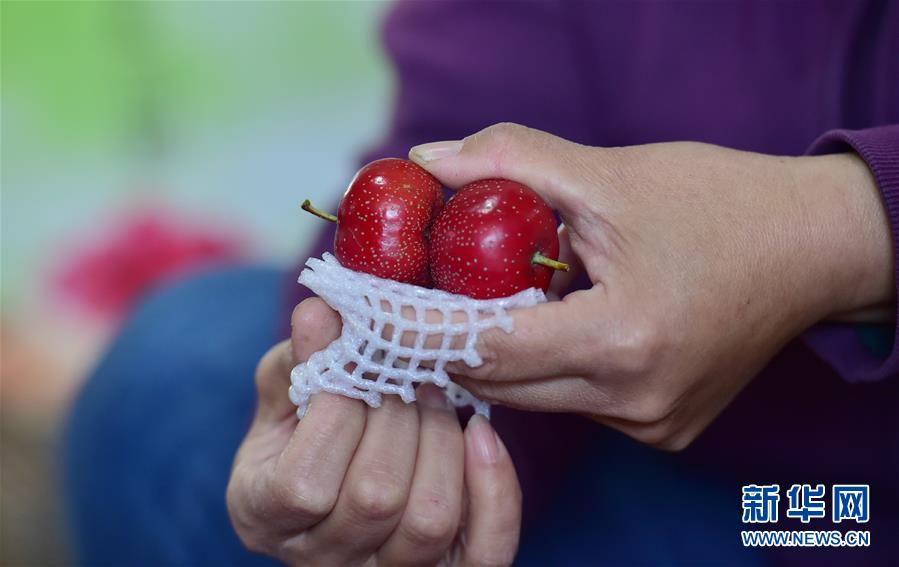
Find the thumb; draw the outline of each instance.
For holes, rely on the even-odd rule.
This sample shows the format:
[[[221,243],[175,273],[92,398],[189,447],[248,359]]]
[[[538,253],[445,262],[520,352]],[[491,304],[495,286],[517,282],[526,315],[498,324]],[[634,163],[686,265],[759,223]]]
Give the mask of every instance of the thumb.
[[[446,141],[429,143],[413,147],[409,153],[409,158],[427,170],[445,185],[454,189],[476,180],[495,178],[509,179],[527,185],[539,194],[554,208],[564,213],[575,208],[579,198],[574,184],[569,182],[569,172],[580,170],[578,163],[591,148],[574,143],[541,131],[510,123],[501,123],[489,127],[460,141]]]

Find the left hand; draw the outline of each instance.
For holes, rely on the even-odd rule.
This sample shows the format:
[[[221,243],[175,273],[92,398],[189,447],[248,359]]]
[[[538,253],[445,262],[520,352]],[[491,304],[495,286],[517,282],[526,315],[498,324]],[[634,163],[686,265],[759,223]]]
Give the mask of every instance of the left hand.
[[[876,320],[891,317],[888,307],[894,299],[893,262],[888,221],[874,179],[864,163],[854,154],[793,158],[769,156],[696,143],[669,143],[623,148],[592,148],[516,125],[501,124],[457,142],[445,142],[414,147],[409,156],[452,189],[481,178],[507,178],[529,185],[560,213],[565,226],[561,231],[562,260],[583,267],[594,286],[540,306],[515,312],[515,333],[484,332],[476,345],[485,363],[478,368],[452,367],[461,384],[484,399],[525,409],[583,413],[656,447],[682,449],[700,433],[786,342],[824,318]],[[555,274],[554,290],[561,295],[571,276]]]
[[[418,404],[405,404],[396,396],[386,396],[380,408],[370,408],[360,401],[328,393],[314,394],[305,417],[300,422],[287,395],[292,367],[340,336],[341,318],[320,299],[311,297],[298,306],[292,316],[292,339],[275,346],[260,360],[256,377],[258,404],[256,416],[236,455],[225,499],[235,532],[249,549],[270,555],[290,565],[511,565],[517,549],[521,518],[521,491],[510,455],[489,422],[479,415],[472,418],[463,432],[452,404],[442,391],[429,384],[417,389]]]

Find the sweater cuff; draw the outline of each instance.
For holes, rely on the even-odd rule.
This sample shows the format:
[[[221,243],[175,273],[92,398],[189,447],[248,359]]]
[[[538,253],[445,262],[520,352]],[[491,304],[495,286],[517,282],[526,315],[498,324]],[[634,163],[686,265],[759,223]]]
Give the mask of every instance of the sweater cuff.
[[[805,341],[849,382],[865,382],[881,380],[899,374],[899,345],[896,340],[898,335],[899,313],[897,309],[896,322],[890,325],[856,325],[829,323],[822,323],[807,331],[804,337]],[[861,130],[833,130],[826,133],[814,142],[807,153],[813,155],[855,151],[867,164],[876,179],[889,218],[896,257],[896,281],[899,282],[899,124]]]

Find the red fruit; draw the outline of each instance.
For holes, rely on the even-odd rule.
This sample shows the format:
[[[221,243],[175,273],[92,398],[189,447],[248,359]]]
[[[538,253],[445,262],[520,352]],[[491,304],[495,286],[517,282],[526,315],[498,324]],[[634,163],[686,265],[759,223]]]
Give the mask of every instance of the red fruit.
[[[448,202],[432,226],[430,251],[431,273],[437,288],[479,299],[505,297],[531,287],[547,290],[555,269],[567,270],[568,266],[557,261],[559,250],[556,220],[550,207],[531,189],[517,182],[501,179],[489,179],[474,182],[462,187]]]
[[[338,224],[335,237],[334,254],[344,267],[391,280],[422,285],[430,284],[428,265],[428,233],[433,220],[443,206],[443,194],[441,184],[424,169],[410,161],[394,158],[388,158],[371,162],[358,171],[343,196],[336,217],[316,210],[307,201],[302,205],[305,210]]]

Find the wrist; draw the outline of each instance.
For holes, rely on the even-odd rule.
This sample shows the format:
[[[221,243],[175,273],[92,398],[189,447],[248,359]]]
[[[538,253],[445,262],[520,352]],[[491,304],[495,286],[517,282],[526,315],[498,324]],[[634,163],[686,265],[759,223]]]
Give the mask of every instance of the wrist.
[[[803,239],[809,248],[803,251],[802,261],[809,261],[817,268],[811,284],[819,287],[821,304],[817,308],[821,319],[861,322],[889,321],[894,317],[895,287],[894,255],[889,220],[875,179],[864,161],[854,152],[796,159],[796,181],[803,208],[807,211],[806,230],[809,238]]]

